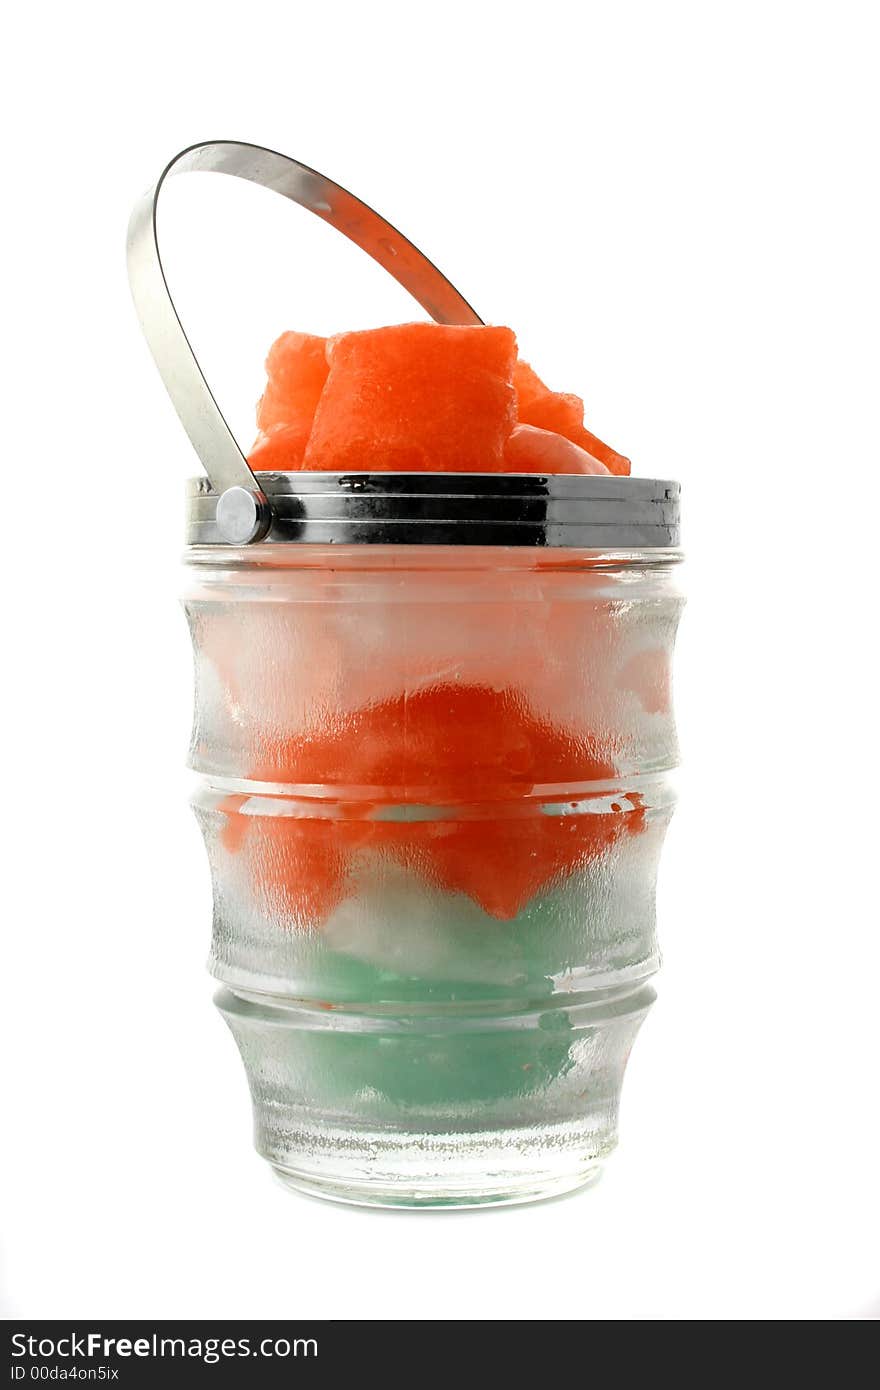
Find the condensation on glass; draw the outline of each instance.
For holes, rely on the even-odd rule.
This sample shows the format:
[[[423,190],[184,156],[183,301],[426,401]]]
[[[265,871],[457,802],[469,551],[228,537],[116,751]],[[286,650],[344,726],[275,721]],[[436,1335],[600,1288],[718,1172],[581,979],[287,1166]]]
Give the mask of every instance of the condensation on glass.
[[[659,965],[655,926],[656,869],[674,801],[671,775],[678,758],[669,670],[681,602],[676,582],[678,551],[431,545],[284,545],[190,547],[185,605],[195,650],[196,702],[190,764],[200,775],[195,807],[210,861],[215,903],[210,969],[223,986],[217,1001],[242,1054],[253,1101],[257,1149],[288,1184],[327,1196],[380,1205],[447,1206],[527,1200],[586,1184],[615,1144],[621,1085],[629,1050],[654,996],[649,982]]]

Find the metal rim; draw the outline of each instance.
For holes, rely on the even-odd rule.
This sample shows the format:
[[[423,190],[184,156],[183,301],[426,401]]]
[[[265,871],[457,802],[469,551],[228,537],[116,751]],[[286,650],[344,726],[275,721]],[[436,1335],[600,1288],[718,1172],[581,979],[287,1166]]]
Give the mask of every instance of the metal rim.
[[[257,473],[257,485],[270,501],[272,520],[264,541],[291,544],[384,544],[542,546],[595,549],[667,549],[679,546],[679,484],[669,481],[630,477],[520,474],[302,473]],[[188,484],[186,541],[189,546],[229,544],[218,515],[226,499],[201,478]]]

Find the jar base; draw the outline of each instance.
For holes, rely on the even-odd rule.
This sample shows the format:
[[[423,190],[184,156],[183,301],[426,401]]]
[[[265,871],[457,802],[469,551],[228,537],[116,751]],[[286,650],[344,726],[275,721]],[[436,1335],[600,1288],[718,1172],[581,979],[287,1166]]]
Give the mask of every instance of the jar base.
[[[452,1133],[407,1133],[395,1130],[369,1131],[312,1124],[284,1134],[285,1143],[257,1143],[278,1179],[288,1188],[333,1201],[362,1206],[415,1209],[448,1209],[528,1203],[561,1195],[592,1184],[598,1177],[604,1160],[614,1147],[614,1134],[606,1130],[600,1135],[587,1118],[563,1123]]]
[[[449,1191],[439,1182],[435,1189],[426,1184],[415,1188],[401,1184],[392,1186],[368,1181],[360,1183],[349,1180],[341,1182],[304,1173],[275,1164],[271,1165],[275,1178],[289,1191],[340,1204],[372,1208],[406,1210],[455,1210],[528,1204],[563,1196],[593,1186],[601,1176],[602,1164],[596,1162],[585,1168],[561,1177],[557,1175],[509,1184],[488,1182],[467,1190]]]

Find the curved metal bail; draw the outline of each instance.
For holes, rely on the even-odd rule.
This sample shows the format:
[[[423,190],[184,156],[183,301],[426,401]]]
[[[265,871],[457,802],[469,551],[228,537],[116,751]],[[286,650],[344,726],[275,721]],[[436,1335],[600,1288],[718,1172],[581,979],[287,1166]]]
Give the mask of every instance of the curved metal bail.
[[[433,263],[377,212],[325,176],[287,156],[256,145],[231,141],[210,141],[191,146],[172,158],[155,185],[136,203],[129,222],[127,249],[130,286],[141,326],[169,396],[220,501],[218,520],[225,519],[221,532],[229,544],[244,545],[264,538],[272,522],[271,505],[259,486],[208,385],[176,311],[165,276],[158,244],[157,209],[160,192],[168,176],[194,171],[223,173],[269,188],[319,216],[360,247],[394,277],[438,323],[479,325],[482,320]]]

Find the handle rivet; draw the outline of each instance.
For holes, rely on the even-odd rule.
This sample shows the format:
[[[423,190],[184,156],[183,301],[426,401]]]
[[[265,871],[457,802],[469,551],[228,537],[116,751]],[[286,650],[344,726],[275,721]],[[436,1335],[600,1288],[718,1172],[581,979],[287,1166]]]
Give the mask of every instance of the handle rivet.
[[[218,499],[216,511],[216,524],[225,541],[232,545],[248,545],[263,538],[269,529],[272,517],[271,510],[267,498],[262,492],[250,490],[240,486],[234,486],[225,490]]]

